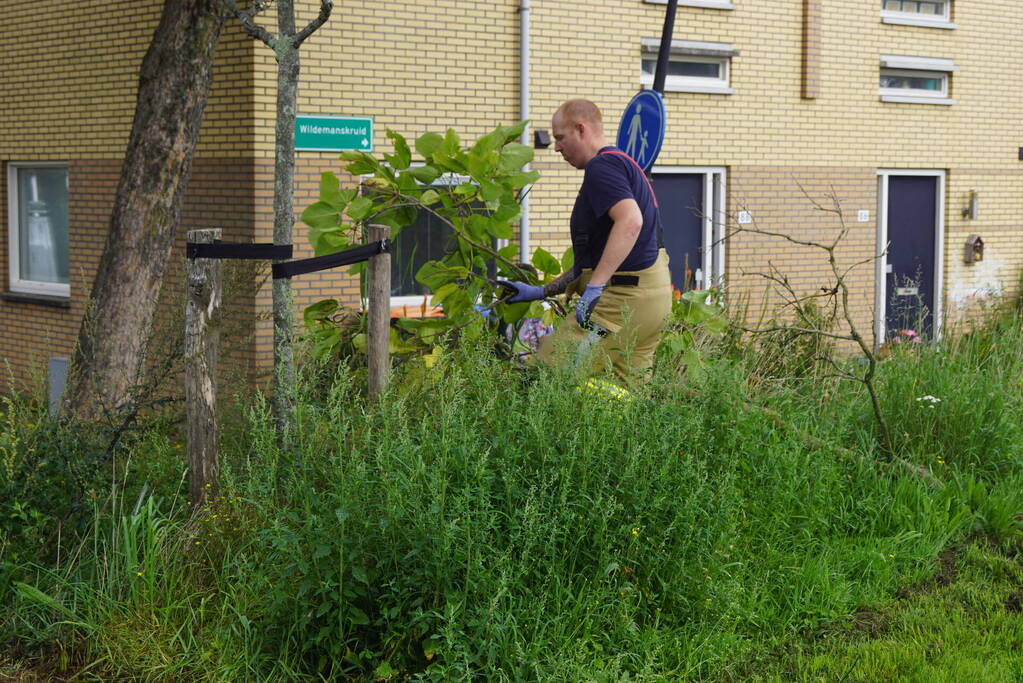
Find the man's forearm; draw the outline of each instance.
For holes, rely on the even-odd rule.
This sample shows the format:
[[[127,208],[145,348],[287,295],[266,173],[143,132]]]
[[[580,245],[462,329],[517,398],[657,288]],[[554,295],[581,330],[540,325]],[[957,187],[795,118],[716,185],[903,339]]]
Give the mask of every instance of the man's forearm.
[[[551,297],[559,295],[565,292],[569,284],[579,277],[580,269],[577,264],[559,276],[553,281],[544,286],[544,297]]]

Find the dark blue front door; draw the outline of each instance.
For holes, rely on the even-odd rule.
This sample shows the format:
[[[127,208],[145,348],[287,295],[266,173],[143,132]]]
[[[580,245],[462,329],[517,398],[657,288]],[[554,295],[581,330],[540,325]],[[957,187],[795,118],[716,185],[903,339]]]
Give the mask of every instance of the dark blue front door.
[[[703,239],[703,220],[704,174],[655,174],[653,178],[653,186],[659,202],[664,233],[664,245],[669,256],[672,284],[676,289],[683,291],[707,285],[695,281],[697,270],[704,269],[701,250]]]
[[[932,335],[935,285],[935,246],[937,230],[937,198],[938,178],[934,176],[893,176],[888,177],[887,237],[889,242],[888,263],[891,271],[886,275],[886,324],[887,336],[890,340],[901,331],[911,330],[922,337]]]

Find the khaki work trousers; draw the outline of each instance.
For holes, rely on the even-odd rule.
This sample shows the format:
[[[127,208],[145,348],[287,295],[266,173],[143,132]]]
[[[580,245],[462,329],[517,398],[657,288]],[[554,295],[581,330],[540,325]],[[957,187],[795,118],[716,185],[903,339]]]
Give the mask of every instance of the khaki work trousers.
[[[587,363],[587,374],[598,374],[610,367],[617,379],[627,384],[644,379],[653,364],[655,351],[670,313],[672,293],[667,253],[662,248],[655,263],[643,270],[615,273],[619,275],[639,277],[636,285],[607,285],[591,316],[592,321],[608,330],[609,334],[594,341],[594,334],[584,329],[576,322],[573,310],[554,332],[541,340],[537,355],[539,361],[561,367]],[[578,279],[571,283],[567,291],[569,295],[583,291],[592,275],[592,269],[584,269]]]

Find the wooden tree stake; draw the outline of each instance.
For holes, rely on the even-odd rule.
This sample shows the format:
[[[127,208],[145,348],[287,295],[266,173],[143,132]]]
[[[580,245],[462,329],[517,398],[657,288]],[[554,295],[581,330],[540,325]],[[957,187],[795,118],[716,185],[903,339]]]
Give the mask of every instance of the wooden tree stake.
[[[367,325],[367,347],[369,368],[368,381],[369,398],[374,401],[379,399],[386,389],[389,372],[391,257],[389,251],[370,257],[368,264],[368,302]],[[389,227],[380,225],[371,225],[366,228],[368,242],[389,239]]]
[[[187,260],[187,292],[185,314],[185,387],[187,422],[187,456],[189,467],[189,491],[194,511],[216,495],[219,469],[218,454],[218,428],[216,416],[217,387],[216,378],[221,300],[221,265],[218,259],[196,258]],[[221,230],[190,230],[187,235],[189,241],[195,243],[210,243],[220,238]]]

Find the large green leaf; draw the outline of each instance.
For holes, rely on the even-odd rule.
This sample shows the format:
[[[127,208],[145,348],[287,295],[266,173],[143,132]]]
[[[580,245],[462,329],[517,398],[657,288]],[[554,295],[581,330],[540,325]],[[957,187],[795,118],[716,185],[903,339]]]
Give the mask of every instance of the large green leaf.
[[[519,245],[510,244],[498,250],[498,254],[505,260],[512,261],[518,258],[519,254]]]
[[[338,177],[333,172],[324,172],[321,176],[319,196],[320,201],[328,204],[338,210],[340,210],[346,202],[343,198]]]
[[[503,126],[498,128],[503,134],[505,143],[513,141],[521,138],[522,134],[529,122],[529,120],[524,120],[510,126]]]
[[[415,147],[418,153],[425,159],[429,160],[433,155],[436,149],[440,146],[444,139],[442,136],[436,133],[426,133],[418,138],[415,142]]]
[[[507,222],[517,219],[521,212],[521,205],[511,197],[505,196],[501,198],[499,208],[493,213],[493,218],[497,221]]]
[[[473,311],[473,301],[465,291],[456,286],[455,290],[446,296],[442,304],[445,314],[449,317],[455,318],[469,311]]]
[[[400,174],[397,179],[397,187],[400,192],[404,194],[412,194],[423,189],[423,186],[409,170]]]
[[[309,231],[309,240],[313,247],[316,256],[320,256],[335,253],[344,249],[350,245],[350,239],[347,232],[343,228],[337,227],[332,227],[323,229],[312,227]]]
[[[481,179],[479,185],[479,193],[485,204],[489,210],[494,211],[499,207],[503,192],[501,186],[496,183]]]
[[[347,208],[347,214],[355,221],[363,221],[375,212],[377,208],[373,200],[367,197],[358,197],[351,202]]]
[[[561,261],[562,272],[566,272],[573,268],[574,264],[574,251],[572,247],[569,247],[563,254]]]
[[[405,138],[391,129],[387,129],[386,134],[394,143],[395,155],[384,155],[388,162],[395,169],[400,171],[408,168],[411,163],[411,152]]]
[[[422,337],[439,332],[450,325],[450,321],[443,318],[400,318],[397,323],[399,327]]]
[[[403,340],[397,329],[392,327],[389,331],[389,351],[391,354],[400,355],[418,352],[422,348],[412,340]]]
[[[501,304],[497,309],[503,322],[508,323],[513,323],[517,322],[524,317],[531,307],[531,302],[524,302],[513,304]]]
[[[339,308],[338,300],[332,299],[327,299],[320,301],[305,308],[303,314],[304,323],[306,327],[310,327],[321,322],[336,313]]]
[[[425,166],[416,167],[409,170],[408,173],[419,182],[425,185],[432,185],[442,173],[436,168],[429,165],[423,165]]]
[[[498,150],[505,144],[506,138],[505,127],[499,127],[478,139],[471,149],[471,153],[476,155],[483,156],[490,152]]]
[[[532,171],[515,173],[508,177],[508,184],[514,189],[518,189],[534,183],[540,178],[540,173],[537,171]]]
[[[542,272],[548,275],[558,275],[561,271],[561,267],[559,262],[546,250],[542,248],[537,248],[532,258],[532,265]]]
[[[436,306],[442,305],[447,298],[459,290],[458,284],[455,282],[449,282],[436,289],[431,300],[431,305]]]
[[[491,178],[495,175],[494,170],[499,158],[495,151],[485,154],[470,154],[467,158],[467,165],[471,176],[476,179],[482,179]]]
[[[455,159],[460,153],[461,146],[459,137],[453,128],[448,128],[441,143],[441,150],[448,156]]]
[[[512,239],[514,236],[514,231],[507,219],[500,219],[495,215],[489,222],[489,229],[492,236],[498,239]]]
[[[473,239],[478,241],[485,238],[490,230],[490,219],[486,216],[479,214],[474,214],[462,223],[464,229],[469,235]]]
[[[337,348],[340,344],[342,339],[342,331],[338,326],[331,324],[326,324],[320,323],[309,330],[313,343],[311,350],[311,354],[314,359],[321,361],[326,360],[334,355]]]
[[[332,204],[324,201],[318,201],[306,208],[301,215],[301,219],[305,224],[315,228],[324,229],[338,226],[340,222],[339,208]]]
[[[517,143],[512,142],[505,145],[501,152],[501,156],[500,163],[503,169],[510,173],[519,170],[533,159],[534,155],[533,149],[527,146]]]
[[[434,291],[442,285],[449,281],[451,278],[445,265],[439,261],[433,260],[425,262],[416,274],[416,280],[432,291]]]
[[[383,170],[378,161],[370,155],[364,152],[356,150],[348,150],[342,152],[340,156],[342,160],[349,162],[345,169],[352,175],[359,175],[374,174]]]

